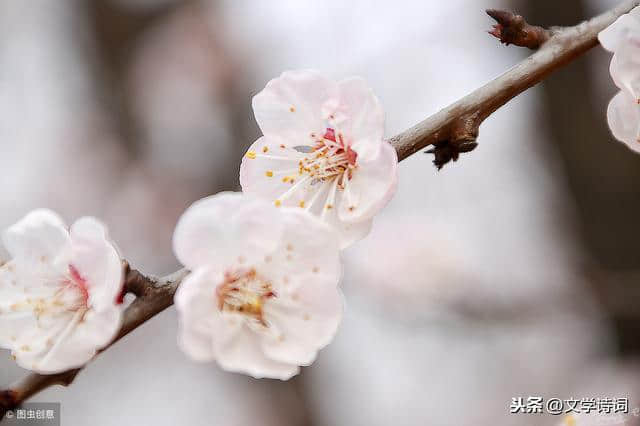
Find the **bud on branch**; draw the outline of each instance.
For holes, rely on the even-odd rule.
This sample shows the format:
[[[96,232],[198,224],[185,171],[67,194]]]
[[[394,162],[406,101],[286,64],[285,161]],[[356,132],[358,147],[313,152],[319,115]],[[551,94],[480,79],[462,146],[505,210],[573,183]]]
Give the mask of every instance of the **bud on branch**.
[[[537,49],[553,35],[553,31],[541,27],[528,24],[522,16],[514,13],[501,10],[491,9],[487,9],[486,13],[490,16],[497,22],[488,33],[499,39],[505,45],[513,44],[517,46],[526,47],[533,50]]]

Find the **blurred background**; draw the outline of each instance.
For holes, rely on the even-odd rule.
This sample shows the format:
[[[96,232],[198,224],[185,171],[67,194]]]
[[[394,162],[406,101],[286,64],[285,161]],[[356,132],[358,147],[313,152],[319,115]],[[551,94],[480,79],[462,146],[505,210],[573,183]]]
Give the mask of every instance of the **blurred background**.
[[[69,389],[56,387],[37,396],[34,401],[61,402],[63,425],[353,425],[561,425],[606,424],[587,418],[508,413],[512,397],[629,397],[631,409],[640,407],[640,157],[610,137],[605,116],[607,103],[616,90],[608,75],[609,54],[599,47],[499,110],[482,125],[478,148],[437,173],[428,154],[417,154],[401,163],[398,194],[378,218],[370,235],[344,253],[347,309],[339,334],[314,365],[290,382],[258,380],[223,372],[216,365],[191,363],[176,347],[176,313],[170,308],[107,351],[86,369]],[[100,0],[0,0],[0,225],[3,229],[37,206],[55,209],[69,222],[84,214],[103,218],[126,259],[135,267],[151,274],[165,274],[179,267],[171,251],[171,235],[179,214],[196,199],[223,190],[237,190],[239,162],[246,147],[260,135],[251,111],[251,97],[285,69],[317,68],[336,78],[363,75],[382,101],[387,116],[387,136],[393,136],[501,73],[530,53],[526,50],[503,46],[486,34],[492,23],[483,11],[486,7],[513,9],[539,25],[571,25],[613,6],[616,0],[502,0],[396,1]],[[24,374],[0,351],[0,383],[8,383]],[[640,418],[630,415],[612,425],[639,425]]]

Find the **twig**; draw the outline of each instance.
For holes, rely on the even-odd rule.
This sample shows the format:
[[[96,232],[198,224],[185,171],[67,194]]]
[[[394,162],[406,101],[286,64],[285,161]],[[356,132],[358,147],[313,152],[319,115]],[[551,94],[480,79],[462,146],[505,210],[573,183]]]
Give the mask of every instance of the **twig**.
[[[620,16],[628,12],[640,3],[639,1],[626,0],[613,9],[588,21],[572,27],[555,29],[552,36],[533,54],[487,84],[411,128],[394,137],[390,141],[397,150],[399,161],[430,145],[435,145],[429,152],[436,154],[434,164],[439,168],[451,160],[456,161],[460,153],[475,149],[480,124],[497,109],[522,92],[540,82],[551,73],[575,59],[598,43],[597,38],[598,33],[611,24]]]
[[[400,161],[430,145],[434,145],[435,163],[439,168],[450,160],[457,160],[459,153],[470,151],[475,148],[480,124],[492,113],[511,99],[543,79],[552,72],[576,58],[597,44],[597,34],[620,16],[639,4],[640,0],[624,2],[612,10],[576,26],[555,30],[551,33],[536,30],[538,44],[531,43],[531,35],[510,35],[509,43],[532,47],[542,45],[538,51],[497,78],[422,122],[394,137],[390,141],[397,151]],[[188,272],[184,269],[162,278],[147,277],[135,270],[130,270],[127,265],[126,290],[138,296],[125,311],[123,328],[112,344],[172,304],[175,291]],[[68,386],[82,369],[77,369],[53,375],[43,375],[32,373],[10,386],[8,390],[0,391],[0,420],[8,410],[19,406],[23,401],[44,389],[56,385]],[[513,24],[527,32],[532,27],[508,14],[491,11],[491,16],[500,16],[502,28]]]
[[[485,12],[497,22],[488,33],[499,39],[503,44],[507,45],[512,44],[523,47],[527,47],[534,50],[539,48],[545,42],[554,34],[553,30],[543,28],[539,26],[535,26],[528,24],[522,16],[514,13],[500,10],[489,9]]]

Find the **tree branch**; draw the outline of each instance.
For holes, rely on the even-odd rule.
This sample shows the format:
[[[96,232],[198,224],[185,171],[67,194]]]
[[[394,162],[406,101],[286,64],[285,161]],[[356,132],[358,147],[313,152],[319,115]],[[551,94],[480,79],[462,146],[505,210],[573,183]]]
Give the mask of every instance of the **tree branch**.
[[[436,154],[434,162],[438,169],[451,160],[456,161],[460,153],[475,149],[480,124],[491,114],[514,97],[541,81],[551,73],[575,59],[598,44],[597,34],[611,24],[620,16],[628,12],[640,3],[639,1],[626,0],[613,9],[588,21],[572,27],[554,29],[553,33],[536,52],[487,84],[423,121],[389,140],[397,150],[399,161],[430,145],[435,145],[429,152]]]
[[[494,80],[418,124],[394,137],[390,141],[396,150],[400,161],[430,145],[434,145],[435,163],[438,168],[451,160],[456,161],[460,152],[468,152],[475,148],[480,124],[492,113],[511,99],[542,80],[552,72],[573,60],[597,44],[597,34],[620,16],[639,4],[640,0],[628,0],[611,10],[577,26],[549,31],[536,29],[533,36],[529,34],[510,35],[509,43],[531,47],[541,46],[538,51]],[[183,269],[162,278],[148,277],[126,266],[125,290],[138,296],[125,311],[123,326],[118,336],[107,348],[139,326],[171,305],[176,290],[189,271]],[[0,393],[0,420],[8,410],[15,408],[28,398],[51,386],[58,385],[69,386],[82,368],[52,375],[29,374]],[[525,32],[537,27],[532,27],[515,15],[491,10],[491,16],[500,16],[501,32],[511,25]]]

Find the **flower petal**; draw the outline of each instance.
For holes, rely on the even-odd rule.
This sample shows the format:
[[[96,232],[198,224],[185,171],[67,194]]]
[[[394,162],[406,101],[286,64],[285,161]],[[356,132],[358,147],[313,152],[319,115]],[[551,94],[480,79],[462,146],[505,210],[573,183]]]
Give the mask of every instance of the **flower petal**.
[[[121,310],[114,305],[111,309],[105,309],[100,312],[90,310],[86,312],[79,311],[41,318],[37,321],[37,327],[26,330],[20,335],[14,349],[15,360],[20,366],[42,374],[53,374],[82,366],[92,359],[98,350],[109,344],[119,331],[121,323]]]
[[[316,71],[308,70],[286,71],[279,77],[269,81],[264,89],[253,98],[252,104],[256,120],[264,135],[280,139],[284,141],[307,141],[310,134],[324,132],[326,126],[322,112],[325,103],[337,98],[337,84]]]
[[[223,282],[224,278],[222,273],[202,268],[194,271],[185,278],[178,289],[175,296],[175,302],[179,315],[179,327],[178,342],[181,349],[195,361],[211,361],[215,359],[214,346],[214,339],[219,337],[219,328],[223,326],[220,313],[217,307],[215,295],[217,284]]]
[[[363,78],[356,77],[343,80],[338,83],[340,98],[336,115],[346,118],[335,126],[347,137],[347,142],[358,155],[358,160],[367,161],[376,157],[381,149],[384,133],[384,113],[380,102]]]
[[[240,169],[240,184],[245,193],[268,199],[273,203],[289,190],[303,177],[298,175],[298,163],[305,155],[297,151],[292,146],[288,147],[271,138],[264,136],[253,143],[243,158]],[[294,194],[281,201],[286,205],[294,205],[299,202],[304,191],[298,191],[298,194]],[[284,178],[293,175],[293,184],[290,178],[285,180]]]
[[[263,349],[268,357],[277,361],[298,365],[310,365],[316,358],[318,351],[330,343],[335,335],[342,318],[343,310],[343,302],[342,297],[338,289],[329,281],[323,284],[306,284],[298,287],[295,291],[297,301],[293,303],[285,299],[277,299],[265,307],[265,314],[271,326],[276,328],[279,334],[272,333],[265,335],[262,344]]]
[[[245,324],[243,316],[239,314],[221,314],[217,307],[215,292],[217,284],[223,281],[223,274],[212,270],[203,268],[192,272],[183,282],[177,292],[175,299],[180,318],[179,347],[195,361],[209,361],[215,359],[224,370],[245,373],[257,378],[267,377],[287,379],[298,371],[297,367],[274,362],[265,357],[259,344],[260,337]]]
[[[623,43],[625,43],[630,35],[640,35],[640,7],[637,7],[627,14],[620,16],[613,24],[606,28],[598,34],[598,38],[602,46],[607,50],[615,53]]]
[[[259,265],[259,270],[276,283],[282,283],[284,278],[287,283],[287,287],[294,289],[303,285],[320,285],[335,288],[339,282],[341,271],[341,265],[339,255],[339,237],[334,229],[313,215],[301,209],[285,208],[282,212],[285,228],[281,242],[277,249],[268,256],[268,261],[264,261]]]
[[[3,235],[3,242],[10,255],[17,261],[44,261],[65,264],[70,256],[70,239],[65,225],[61,218],[51,210],[39,209],[31,212],[18,222],[6,230]]]
[[[264,305],[264,316],[272,331],[262,335],[262,346],[267,356],[277,361],[298,365],[308,365],[313,362],[318,351],[331,341],[341,320],[343,305],[338,286],[341,274],[338,241],[335,231],[316,217],[302,210],[296,209],[282,209],[286,224],[282,243],[266,263],[258,267],[275,286],[276,297]]]
[[[356,242],[366,237],[371,231],[373,219],[369,219],[359,222],[350,223],[339,220],[338,216],[337,209],[333,209],[331,213],[325,217],[325,220],[338,231],[340,249],[343,250],[347,248]]]
[[[199,200],[187,209],[179,220],[175,230],[173,240],[174,252],[181,263],[191,270],[207,265],[217,269],[222,269],[236,263],[250,262],[254,259],[261,258],[276,247],[281,236],[282,226],[277,209],[266,201],[238,193],[225,192]]]
[[[112,308],[121,294],[123,285],[123,270],[120,257],[116,249],[109,239],[104,225],[94,218],[84,217],[75,222],[70,229],[73,255],[72,264],[86,284],[89,291],[89,306],[99,311]]]
[[[622,44],[613,56],[610,66],[610,73],[615,83],[620,89],[627,90],[637,99],[640,99],[640,44],[628,43]]]
[[[607,113],[608,123],[614,137],[619,140],[627,144],[629,148],[640,153],[640,107],[634,97],[625,91],[620,91],[613,97],[608,106]]]
[[[38,322],[33,309],[35,301],[41,298],[50,299],[56,291],[55,287],[35,287],[31,276],[24,277],[21,273],[18,273],[13,262],[9,262],[0,267],[0,347],[7,349],[13,349],[19,346],[21,341],[20,337],[26,334],[31,335],[33,331],[38,329]]]
[[[300,369],[297,365],[289,364],[272,360],[265,355],[261,346],[260,340],[253,330],[243,323],[238,331],[232,338],[220,343],[216,347],[216,359],[220,366],[225,370],[247,374],[255,378],[271,378],[283,380],[287,380],[299,373]]]
[[[371,218],[390,201],[395,192],[397,185],[397,155],[395,149],[385,140],[377,157],[367,162],[360,163],[353,174],[352,179],[346,181],[342,199],[338,209],[339,220],[351,223],[357,222]]]

